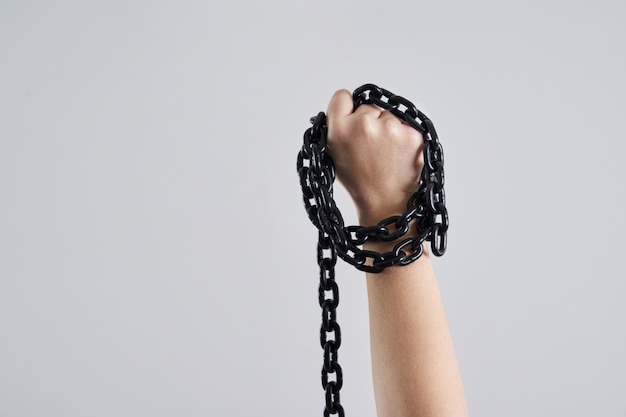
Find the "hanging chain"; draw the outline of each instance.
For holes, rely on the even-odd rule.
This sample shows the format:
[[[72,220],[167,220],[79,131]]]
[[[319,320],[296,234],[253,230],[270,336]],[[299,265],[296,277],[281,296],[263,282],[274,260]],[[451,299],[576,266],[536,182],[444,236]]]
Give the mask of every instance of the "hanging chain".
[[[361,271],[378,273],[390,266],[410,264],[423,254],[423,241],[430,241],[433,254],[440,257],[445,253],[447,241],[448,216],[445,204],[443,150],[432,122],[408,100],[372,84],[365,84],[353,92],[354,110],[364,104],[372,104],[390,112],[420,132],[424,140],[424,165],[417,190],[409,199],[405,213],[383,219],[375,226],[345,226],[342,216],[333,199],[333,185],[335,178],[334,164],[326,152],[328,127],[325,114],[321,112],[311,118],[312,126],[304,132],[304,143],[297,157],[297,168],[303,195],[304,205],[309,218],[319,231],[317,259],[320,270],[319,303],[322,310],[322,325],[320,331],[320,342],[325,355],[322,370],[322,386],[325,391],[326,403],[323,416],[336,415],[344,417],[344,410],[340,403],[340,390],[343,384],[342,370],[338,362],[338,350],[341,344],[341,331],[336,319],[336,310],[339,303],[339,290],[335,278],[335,267],[338,256]],[[401,238],[391,251],[384,253],[359,249],[367,241],[394,241]],[[413,221],[416,221],[415,232],[406,237]]]
[[[339,303],[339,290],[335,278],[335,265],[337,261],[337,253],[331,239],[323,231],[319,231],[317,251],[317,258],[320,271],[319,304],[322,309],[322,324],[320,330],[320,340],[321,346],[324,351],[324,360],[321,374],[322,378],[322,386],[325,391],[326,404],[323,416],[327,417],[331,414],[336,414],[340,417],[344,417],[344,410],[340,403],[340,390],[343,384],[342,375],[342,370],[338,362],[338,350],[341,344],[341,329],[336,320],[336,309]],[[329,379],[329,374],[335,375],[333,380]]]

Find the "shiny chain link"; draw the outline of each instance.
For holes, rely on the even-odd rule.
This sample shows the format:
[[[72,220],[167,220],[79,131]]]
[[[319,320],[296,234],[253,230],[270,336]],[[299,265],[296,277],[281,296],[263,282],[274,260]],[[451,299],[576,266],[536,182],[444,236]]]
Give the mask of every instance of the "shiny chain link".
[[[325,391],[326,404],[323,416],[327,417],[331,414],[336,414],[340,417],[344,417],[344,410],[340,403],[340,390],[343,384],[342,369],[338,362],[338,350],[341,344],[341,329],[336,320],[336,310],[339,303],[339,290],[335,278],[335,267],[337,260],[337,253],[331,238],[322,231],[319,232],[317,251],[317,259],[320,272],[319,297],[319,304],[322,309],[322,324],[320,330],[320,343],[325,355],[321,374],[322,378],[322,387]]]
[[[317,251],[317,259],[320,270],[319,303],[322,310],[322,325],[320,331],[320,342],[325,355],[322,370],[322,386],[325,391],[325,402],[324,417],[334,414],[344,417],[344,410],[340,403],[340,390],[343,384],[342,370],[338,362],[338,350],[341,344],[341,331],[336,319],[336,310],[339,303],[339,290],[335,278],[335,267],[338,256],[361,271],[377,273],[390,266],[410,264],[423,254],[423,241],[430,241],[433,254],[439,257],[445,253],[447,242],[448,216],[445,204],[443,150],[432,122],[408,100],[372,84],[365,84],[353,92],[354,110],[364,104],[375,105],[390,112],[420,132],[424,140],[424,163],[417,191],[410,197],[404,214],[383,219],[375,226],[345,226],[343,218],[333,199],[333,186],[335,178],[334,164],[326,152],[328,127],[326,121],[326,115],[322,112],[311,118],[312,126],[304,132],[304,143],[297,157],[297,169],[303,194],[304,206],[309,218],[319,231]],[[401,238],[391,251],[383,253],[358,248],[369,240],[394,241]],[[415,232],[404,238],[415,219]]]

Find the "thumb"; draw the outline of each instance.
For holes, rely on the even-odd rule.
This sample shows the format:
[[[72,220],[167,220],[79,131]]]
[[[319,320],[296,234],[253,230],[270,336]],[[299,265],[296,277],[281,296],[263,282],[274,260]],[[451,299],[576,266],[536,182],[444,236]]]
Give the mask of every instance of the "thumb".
[[[347,116],[351,114],[353,109],[353,102],[352,95],[347,89],[343,89],[335,92],[330,101],[328,105],[327,113],[329,120],[338,117],[343,117]]]

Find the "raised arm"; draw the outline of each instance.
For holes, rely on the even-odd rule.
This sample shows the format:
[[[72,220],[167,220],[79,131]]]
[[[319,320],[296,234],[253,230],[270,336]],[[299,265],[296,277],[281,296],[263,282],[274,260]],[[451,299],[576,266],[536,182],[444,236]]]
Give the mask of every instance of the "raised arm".
[[[374,388],[378,417],[407,417],[411,416],[452,417],[468,416],[462,383],[444,310],[428,251],[425,247],[424,255],[408,266],[393,266],[378,274],[366,274],[370,317],[370,331]],[[419,132],[402,122],[390,113],[372,105],[362,105],[353,113],[352,94],[345,89],[334,93],[328,108],[328,151],[334,162],[338,178],[347,189],[356,206],[360,224],[370,226],[387,217],[404,213],[409,198],[416,189],[423,164],[422,151],[423,141]],[[389,251],[395,242],[367,242],[365,248],[382,252]]]

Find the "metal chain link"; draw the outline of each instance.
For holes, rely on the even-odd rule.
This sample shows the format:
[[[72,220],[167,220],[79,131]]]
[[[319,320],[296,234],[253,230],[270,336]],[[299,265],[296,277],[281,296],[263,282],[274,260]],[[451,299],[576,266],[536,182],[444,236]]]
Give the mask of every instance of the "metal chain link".
[[[297,169],[303,194],[304,205],[309,218],[319,231],[317,251],[317,261],[320,269],[319,304],[322,309],[322,323],[320,331],[320,342],[325,355],[322,370],[322,386],[325,391],[325,402],[324,417],[334,414],[344,417],[344,410],[340,403],[340,390],[343,384],[342,370],[338,362],[338,350],[341,344],[341,329],[336,320],[336,310],[339,303],[339,290],[335,278],[335,267],[338,256],[361,271],[377,273],[390,266],[410,264],[423,254],[423,241],[430,241],[433,254],[441,257],[445,252],[447,243],[448,215],[445,203],[443,150],[432,122],[408,100],[372,84],[365,84],[353,92],[354,110],[364,104],[372,104],[390,112],[420,132],[424,140],[424,163],[417,191],[410,197],[404,214],[383,219],[375,226],[345,226],[343,218],[333,199],[333,186],[335,178],[334,164],[326,152],[328,127],[326,121],[326,115],[322,112],[311,118],[312,126],[304,132],[304,143],[297,157]],[[395,241],[401,238],[391,251],[384,253],[359,249],[366,241]],[[412,222],[416,223],[415,232],[406,238]]]
[[[341,344],[341,329],[336,320],[336,309],[339,303],[339,290],[335,278],[335,267],[337,260],[337,253],[331,238],[322,231],[319,231],[317,251],[317,259],[320,270],[319,299],[319,304],[322,309],[322,324],[320,330],[320,340],[321,346],[324,351],[324,358],[321,376],[322,380],[322,387],[325,391],[326,403],[324,413],[325,417],[331,414],[337,414],[341,417],[345,416],[344,411],[340,403],[340,390],[343,384],[342,369],[338,362],[338,350]],[[335,379],[330,378],[331,374]]]

